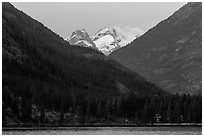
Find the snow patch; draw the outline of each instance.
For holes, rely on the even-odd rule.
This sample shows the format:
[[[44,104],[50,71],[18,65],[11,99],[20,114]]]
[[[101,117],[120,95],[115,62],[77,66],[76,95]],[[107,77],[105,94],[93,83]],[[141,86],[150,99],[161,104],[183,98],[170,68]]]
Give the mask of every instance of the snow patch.
[[[106,36],[103,36],[96,40],[94,42],[98,49],[106,55],[109,55],[117,45],[118,44],[114,43],[115,40],[113,36],[109,35],[104,35]]]
[[[83,43],[87,46],[82,45],[85,47],[92,47],[92,44],[91,44],[85,40],[80,40],[78,41],[73,45],[77,45],[81,43]]]

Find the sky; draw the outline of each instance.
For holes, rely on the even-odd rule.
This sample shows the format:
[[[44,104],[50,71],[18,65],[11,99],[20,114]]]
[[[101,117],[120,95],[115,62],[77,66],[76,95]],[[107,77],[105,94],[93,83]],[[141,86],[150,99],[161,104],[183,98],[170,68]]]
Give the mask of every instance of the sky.
[[[49,28],[62,37],[65,38],[71,35],[75,30],[80,29],[85,29],[89,35],[93,35],[99,30],[105,27],[111,27],[115,26],[123,28],[128,27],[139,28],[145,32],[156,25],[161,21],[167,18],[180,8],[186,3],[182,2],[94,2],[75,2],[77,3],[71,2],[13,2],[12,3],[17,9],[21,10],[28,15],[42,23]]]

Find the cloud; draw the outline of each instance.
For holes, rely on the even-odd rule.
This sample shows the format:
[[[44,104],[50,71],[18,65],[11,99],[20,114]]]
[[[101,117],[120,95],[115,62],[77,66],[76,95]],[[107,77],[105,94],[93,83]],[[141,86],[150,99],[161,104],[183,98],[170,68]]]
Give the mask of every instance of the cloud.
[[[144,34],[144,31],[137,27],[133,27],[127,26],[123,28],[117,26],[113,26],[113,28],[116,32],[116,33],[121,40],[121,42],[119,43],[121,46],[125,46],[126,45],[138,37]]]

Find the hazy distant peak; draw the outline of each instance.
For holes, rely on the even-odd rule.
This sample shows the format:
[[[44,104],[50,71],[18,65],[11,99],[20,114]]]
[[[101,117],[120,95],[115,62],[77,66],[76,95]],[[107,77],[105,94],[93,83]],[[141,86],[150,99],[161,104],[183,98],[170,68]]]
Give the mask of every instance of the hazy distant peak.
[[[124,46],[125,46],[132,41],[137,38],[144,34],[144,31],[137,27],[133,27],[127,26],[123,28],[117,26],[113,26],[113,29],[117,35],[121,40],[120,44],[119,45],[123,47]]]

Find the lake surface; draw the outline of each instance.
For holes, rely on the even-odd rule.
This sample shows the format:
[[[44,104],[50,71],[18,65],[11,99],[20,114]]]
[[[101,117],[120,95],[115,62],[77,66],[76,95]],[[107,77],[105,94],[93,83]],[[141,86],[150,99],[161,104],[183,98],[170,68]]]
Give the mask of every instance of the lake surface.
[[[155,135],[160,134],[167,135],[165,134],[174,135],[201,135],[202,133],[202,128],[201,126],[199,127],[66,127],[49,129],[35,130],[37,129],[31,130],[3,130],[2,133],[4,135],[35,135],[33,134],[40,135],[48,135],[52,134],[59,135],[91,135],[89,134],[96,135]]]

